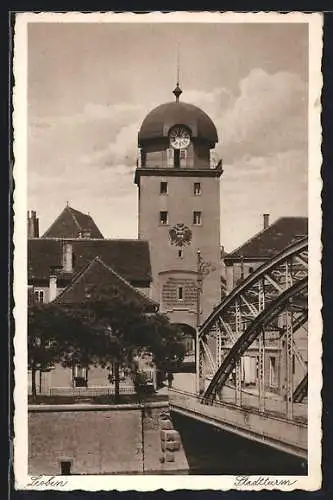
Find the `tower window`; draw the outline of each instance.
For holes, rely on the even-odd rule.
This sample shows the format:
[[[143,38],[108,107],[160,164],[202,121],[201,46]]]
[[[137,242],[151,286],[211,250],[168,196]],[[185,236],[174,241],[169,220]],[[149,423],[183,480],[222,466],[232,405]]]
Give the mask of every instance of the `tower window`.
[[[167,166],[170,167],[174,166],[174,152],[173,148],[169,148],[167,151]]]
[[[168,183],[166,182],[160,182],[160,194],[167,194],[168,190]]]
[[[186,151],[185,149],[181,149],[180,152],[180,160],[185,160],[186,158]]]
[[[200,225],[201,223],[201,211],[194,211],[193,214],[193,224],[196,225]]]
[[[44,291],[42,290],[36,290],[34,293],[35,304],[36,303],[44,303]]]
[[[183,300],[183,288],[182,286],[178,286],[177,289],[177,294],[178,300]]]
[[[195,182],[194,185],[194,195],[200,195],[201,193],[201,183],[199,182]]]
[[[183,249],[179,249],[178,252],[178,257],[181,257],[179,258],[183,257]]]
[[[160,211],[160,224],[163,225],[167,225],[168,223],[168,212],[166,211]]]
[[[176,168],[180,168],[180,150],[174,150],[174,167]]]

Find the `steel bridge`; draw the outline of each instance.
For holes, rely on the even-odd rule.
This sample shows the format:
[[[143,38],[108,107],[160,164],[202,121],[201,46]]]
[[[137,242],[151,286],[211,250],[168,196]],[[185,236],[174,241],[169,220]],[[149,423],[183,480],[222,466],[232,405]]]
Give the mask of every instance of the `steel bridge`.
[[[307,290],[308,286],[308,239],[303,237],[262,265],[251,274],[221,302],[204,322],[198,332],[197,339],[199,363],[197,367],[197,390],[195,394],[174,389],[169,392],[171,408],[176,411],[301,457],[307,458],[307,330],[308,308]]]

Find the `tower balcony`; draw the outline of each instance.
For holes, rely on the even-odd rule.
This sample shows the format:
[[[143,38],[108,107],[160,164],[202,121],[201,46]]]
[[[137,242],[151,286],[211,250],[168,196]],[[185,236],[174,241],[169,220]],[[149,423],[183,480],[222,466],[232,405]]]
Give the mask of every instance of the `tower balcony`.
[[[196,160],[183,160],[180,158],[179,162],[175,163],[173,160],[171,163],[170,159],[149,157],[141,153],[137,158],[136,163],[136,168],[151,169],[181,169],[204,170],[217,170],[223,172],[223,163],[222,159],[215,154],[210,156],[208,161],[198,159]]]

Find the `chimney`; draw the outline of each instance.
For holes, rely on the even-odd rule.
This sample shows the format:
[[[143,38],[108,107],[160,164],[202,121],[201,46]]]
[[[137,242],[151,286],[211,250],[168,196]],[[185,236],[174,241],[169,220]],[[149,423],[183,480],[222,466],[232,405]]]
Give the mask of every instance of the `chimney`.
[[[55,273],[53,272],[52,271],[49,277],[49,302],[51,302],[56,298],[57,294],[57,277]]]
[[[268,228],[269,224],[269,220],[270,214],[266,213],[264,214],[263,215],[263,228],[264,230]]]
[[[27,214],[27,226],[28,238],[39,238],[39,220],[36,215],[36,211],[28,211]]]
[[[73,253],[72,244],[67,242],[64,242],[63,247],[63,271],[69,273],[73,272]]]

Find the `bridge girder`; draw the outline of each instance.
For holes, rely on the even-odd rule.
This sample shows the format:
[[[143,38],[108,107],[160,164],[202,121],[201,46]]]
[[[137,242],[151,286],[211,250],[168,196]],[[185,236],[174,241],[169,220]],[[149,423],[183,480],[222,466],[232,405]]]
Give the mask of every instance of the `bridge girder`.
[[[292,406],[293,398],[292,384],[290,384],[292,356],[294,356],[306,372],[306,364],[294,341],[294,333],[304,326],[307,319],[307,306],[308,240],[304,237],[261,266],[227,296],[206,320],[199,331],[200,357],[201,371],[214,375],[204,394],[204,399],[214,400],[234,370],[235,376],[236,402],[241,389],[240,376],[240,360],[248,348],[256,343],[259,355],[259,401],[264,389],[264,369],[265,343],[271,339],[280,339],[284,334],[287,345],[287,368],[289,380],[287,384],[287,400]],[[216,344],[216,353],[212,353],[211,344],[212,338]]]

